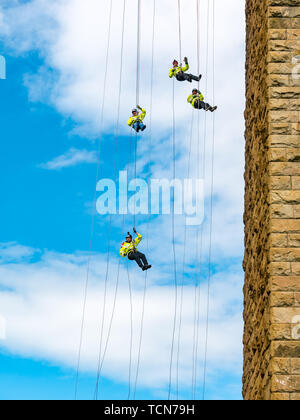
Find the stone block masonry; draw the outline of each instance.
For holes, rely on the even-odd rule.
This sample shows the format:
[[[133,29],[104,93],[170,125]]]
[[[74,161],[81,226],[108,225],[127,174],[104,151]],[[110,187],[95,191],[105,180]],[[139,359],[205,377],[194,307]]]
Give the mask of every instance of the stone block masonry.
[[[245,274],[244,297],[244,360],[243,395],[245,400],[300,400],[300,0],[246,0],[247,44],[246,71],[246,108],[245,113],[246,129],[245,210],[244,216],[245,228],[245,247],[244,266]]]

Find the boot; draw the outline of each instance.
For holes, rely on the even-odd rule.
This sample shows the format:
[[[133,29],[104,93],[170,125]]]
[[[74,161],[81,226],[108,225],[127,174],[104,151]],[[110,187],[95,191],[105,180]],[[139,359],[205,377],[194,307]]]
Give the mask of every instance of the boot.
[[[218,107],[216,106],[212,107],[208,110],[210,110],[212,112],[216,111]]]
[[[146,125],[144,125],[145,126],[141,129],[142,133],[146,128]]]

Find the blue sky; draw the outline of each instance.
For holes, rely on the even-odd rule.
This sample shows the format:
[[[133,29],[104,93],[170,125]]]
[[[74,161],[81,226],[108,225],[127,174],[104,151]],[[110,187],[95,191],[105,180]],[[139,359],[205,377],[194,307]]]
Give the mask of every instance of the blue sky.
[[[2,204],[0,209],[2,222],[0,245],[0,317],[6,321],[6,340],[0,340],[0,399],[73,399],[79,334],[95,184],[96,160],[102,90],[109,1],[105,0],[100,11],[96,1],[29,0],[25,2],[14,0],[0,6],[0,54],[6,58],[7,80],[0,80],[2,152],[0,158]],[[243,3],[230,0],[225,10],[222,0],[216,0],[217,31],[216,36],[216,101],[220,108],[216,124],[214,220],[209,348],[206,399],[241,399],[242,337],[242,215],[243,173],[244,35]],[[148,254],[153,267],[148,282],[144,335],[137,398],[154,399],[167,398],[168,373],[174,305],[174,283],[170,216],[151,217]],[[176,9],[166,23],[170,1],[166,0],[157,8],[157,22],[152,140],[152,178],[171,178],[172,128],[171,97],[172,85],[167,76],[169,65],[178,51],[177,40],[170,33],[176,30]],[[108,217],[96,216],[79,387],[79,398],[93,399],[106,262]],[[116,312],[102,375],[100,398],[127,399],[128,389],[129,339],[130,335],[129,304],[126,266],[122,260]],[[191,390],[194,301],[194,284],[200,261],[196,254],[197,230],[191,227],[187,229],[188,239],[182,323],[181,354],[179,370],[181,398],[190,398]],[[117,164],[118,170],[125,169],[130,146],[130,137],[126,122],[135,99],[135,57],[130,52],[135,30],[132,16],[137,6],[132,2],[127,11],[124,68]],[[100,178],[112,177],[116,117],[120,39],[120,31],[112,33],[109,67],[109,88],[106,94],[100,172]],[[210,176],[206,175],[206,214],[203,237],[197,399],[202,397],[203,354],[204,350],[209,237]],[[177,170],[182,178],[187,170],[191,110],[186,102],[189,86],[179,85],[176,94],[176,111]],[[124,232],[132,228],[132,216],[126,216],[123,230],[120,215],[112,217],[111,253],[105,333],[111,311],[119,260],[118,251]],[[143,8],[141,100],[148,111],[150,102],[149,70],[151,37],[151,23],[146,19],[152,11],[152,1]],[[133,363],[132,378],[135,371],[144,278],[132,264],[130,270],[133,291],[134,321]],[[183,0],[183,44],[195,68],[195,35],[189,23],[193,10],[191,3]],[[182,277],[184,218],[176,217],[176,240],[178,279]],[[148,130],[139,141],[137,169],[140,176],[146,176],[149,140]],[[207,99],[212,101],[211,48],[209,43],[208,75],[204,75],[202,90],[207,86]],[[206,5],[202,2],[201,67],[205,71],[205,27]],[[205,163],[210,174],[212,121],[209,116]],[[119,27],[121,0],[115,0],[114,27]],[[192,176],[197,174],[196,143],[193,135]],[[137,216],[138,230],[147,233],[146,217]],[[224,13],[232,18],[231,31],[224,31]],[[201,131],[206,121],[202,114],[200,120]],[[141,249],[147,251],[146,240]],[[160,41],[166,31],[165,42]]]
[[[6,241],[17,240],[30,246],[35,246],[72,252],[74,248],[67,243],[61,244],[57,240],[62,229],[66,229],[66,240],[70,236],[75,224],[66,216],[72,207],[78,208],[82,202],[78,197],[78,192],[85,191],[89,175],[89,168],[93,174],[93,168],[84,167],[79,177],[78,170],[68,172],[61,183],[61,174],[55,174],[44,171],[38,168],[38,164],[64,150],[69,141],[68,131],[73,122],[64,121],[53,109],[41,104],[31,105],[28,101],[28,93],[23,84],[24,71],[29,67],[34,69],[39,63],[38,58],[33,55],[28,59],[17,59],[7,56],[7,64],[8,80],[1,82],[2,97],[6,99],[1,102],[1,114],[6,117],[2,119],[3,153],[1,157],[1,178],[8,181],[2,183],[2,189],[5,199],[1,208],[3,220],[12,220],[14,223],[4,223],[2,229],[2,239]],[[81,235],[77,242],[78,246],[83,240]],[[62,203],[59,210],[57,204],[57,199]],[[72,235],[72,241],[77,240],[77,235]],[[66,210],[64,218],[60,212]],[[73,201],[77,201],[74,206],[70,206]],[[80,216],[85,212],[79,211]],[[32,229],[34,223],[36,229]]]

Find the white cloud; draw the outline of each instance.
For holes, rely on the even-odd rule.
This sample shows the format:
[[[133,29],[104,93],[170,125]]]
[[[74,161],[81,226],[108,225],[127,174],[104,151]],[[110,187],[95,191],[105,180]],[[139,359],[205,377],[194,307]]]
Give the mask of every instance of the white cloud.
[[[39,252],[38,250],[34,250],[33,248],[20,245],[14,242],[11,242],[7,243],[1,243],[0,246],[0,262],[3,263],[7,263],[12,261],[15,262],[22,262],[20,261],[25,260],[29,259]]]
[[[0,292],[0,314],[6,321],[6,341],[0,343],[5,350],[17,355],[47,360],[54,364],[74,368],[76,367],[83,298],[83,287],[86,271],[87,256],[83,254],[67,255],[45,252],[40,260],[34,263],[4,264],[0,265],[0,288],[14,290]],[[241,279],[236,267],[230,267],[226,273],[220,273],[213,278],[212,285],[208,362],[209,380],[225,372],[239,375],[241,367],[242,321],[240,316],[241,308]],[[170,285],[161,286],[160,268],[156,266],[150,274],[145,311],[145,320],[139,386],[143,386],[155,393],[160,392],[168,383],[168,369],[170,357],[171,337],[174,312],[174,290]],[[126,270],[126,266],[122,263],[115,317],[102,375],[112,380],[126,383],[128,375],[130,328],[130,309]],[[86,372],[95,372],[99,345],[100,317],[102,310],[104,276],[106,263],[103,255],[94,255],[88,296],[81,369]],[[194,318],[194,287],[186,286],[184,293],[180,369],[180,384],[182,392],[190,388],[192,374],[192,357]],[[130,267],[130,274],[133,290],[133,305],[134,335],[133,358],[136,364],[141,310],[143,277],[133,263]],[[199,381],[201,384],[205,331],[206,295],[204,282],[200,303],[201,311],[199,345]],[[106,321],[104,338],[107,336],[108,321],[111,313],[116,280],[117,260],[112,256],[108,289]]]
[[[75,166],[79,164],[88,163],[94,163],[97,161],[96,157],[96,153],[92,151],[83,150],[79,150],[72,147],[69,151],[62,155],[57,157],[51,161],[38,166],[44,169],[51,170],[58,170],[69,167]]]

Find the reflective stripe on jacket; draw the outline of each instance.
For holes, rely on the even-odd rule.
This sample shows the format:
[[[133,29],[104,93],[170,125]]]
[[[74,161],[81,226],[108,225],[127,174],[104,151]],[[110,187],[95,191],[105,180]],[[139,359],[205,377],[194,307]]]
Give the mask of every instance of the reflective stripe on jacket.
[[[120,250],[120,254],[122,257],[126,257],[127,256],[132,252],[136,250],[138,246],[142,239],[142,235],[138,234],[136,235],[138,235],[136,239],[133,241],[129,243],[125,241],[122,245]]]
[[[189,70],[189,64],[187,64],[183,67],[181,67],[179,66],[175,68],[170,69],[169,76],[171,78],[182,72],[185,72]]]
[[[190,94],[187,100],[194,108],[194,106],[196,100],[200,100],[202,102],[204,101],[204,97],[202,93],[199,94],[195,95]]]
[[[142,109],[140,114],[136,115],[138,116],[133,116],[129,118],[128,123],[129,126],[131,126],[137,121],[138,121],[142,122],[144,119],[146,115],[146,110],[144,109]]]

